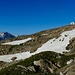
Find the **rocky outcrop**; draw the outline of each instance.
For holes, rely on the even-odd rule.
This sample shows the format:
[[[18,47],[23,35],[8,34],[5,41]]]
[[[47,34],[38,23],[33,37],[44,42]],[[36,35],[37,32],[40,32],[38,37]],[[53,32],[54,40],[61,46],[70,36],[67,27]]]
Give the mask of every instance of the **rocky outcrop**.
[[[60,73],[62,73],[64,75],[75,75],[75,62],[72,62],[71,64],[64,66],[66,67],[61,68],[57,74],[59,73],[61,75]]]
[[[47,60],[45,61],[42,59],[39,60],[35,61],[34,60],[33,64],[26,67],[22,65],[17,65],[17,67],[15,67],[15,70],[20,70],[21,68],[21,73],[27,74],[27,73],[31,72],[38,73],[40,71],[44,73],[48,73],[51,74],[55,72],[53,71],[57,69],[57,67],[53,64],[51,64],[53,63]]]
[[[25,74],[29,72],[36,72],[35,68],[33,67],[35,66],[30,66],[26,67],[22,65],[16,65],[18,66],[14,69],[17,70],[20,68],[21,68],[22,72],[20,73],[23,73],[24,71]]]
[[[54,70],[58,68],[53,64],[51,64],[53,63],[47,60],[46,59],[46,63],[43,59],[41,59],[37,61],[32,62],[35,63],[33,64],[40,67],[40,69],[46,73],[47,72],[54,73]],[[48,64],[49,64],[49,65],[48,66]]]

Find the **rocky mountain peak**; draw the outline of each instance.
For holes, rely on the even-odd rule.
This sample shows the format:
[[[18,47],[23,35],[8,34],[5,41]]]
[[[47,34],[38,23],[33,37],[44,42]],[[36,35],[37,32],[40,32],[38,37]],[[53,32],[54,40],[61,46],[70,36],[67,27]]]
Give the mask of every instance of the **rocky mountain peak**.
[[[15,36],[7,32],[0,32],[0,40],[4,40],[15,37]]]

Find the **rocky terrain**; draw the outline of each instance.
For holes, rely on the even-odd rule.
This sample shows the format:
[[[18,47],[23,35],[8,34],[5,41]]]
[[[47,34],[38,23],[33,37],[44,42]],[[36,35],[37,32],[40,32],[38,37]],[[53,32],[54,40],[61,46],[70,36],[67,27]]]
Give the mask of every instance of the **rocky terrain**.
[[[19,45],[0,45],[0,55],[5,55],[3,54],[7,55],[5,54],[10,54],[22,52],[28,51],[33,52],[37,50],[37,48],[41,47],[42,45],[43,44],[47,42],[47,41],[51,39],[60,37],[60,34],[64,32],[64,31],[68,31],[74,29],[75,27],[75,25],[67,25],[69,26],[65,26],[53,29],[42,31],[31,35],[21,36],[11,39],[5,41],[1,41],[0,44],[5,43],[3,42],[8,42],[12,41],[25,39],[30,37],[33,38],[32,40],[28,41],[25,43],[23,43]],[[37,43],[37,41],[38,41],[38,42]]]
[[[75,75],[75,24],[69,24],[71,25],[64,26],[57,28],[46,30],[33,34],[29,35],[21,36],[16,37],[12,39],[11,38],[7,40],[2,40],[0,43],[0,75]]]

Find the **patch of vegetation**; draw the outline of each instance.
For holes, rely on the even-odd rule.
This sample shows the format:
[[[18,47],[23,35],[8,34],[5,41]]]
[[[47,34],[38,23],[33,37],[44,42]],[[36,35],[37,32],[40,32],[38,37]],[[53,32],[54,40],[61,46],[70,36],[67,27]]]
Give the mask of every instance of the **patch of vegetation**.
[[[50,61],[57,66],[55,63],[58,63],[59,60],[61,67],[59,68],[58,66],[59,70],[60,68],[65,66],[68,60],[69,62],[70,59],[74,59],[75,55],[71,56],[67,56],[53,52],[47,51],[48,52],[44,52],[34,55],[31,57],[25,60],[22,60],[17,63],[5,68],[0,71],[0,75],[26,75],[24,74],[29,75],[37,75],[35,74],[40,75],[49,75],[47,74],[46,74],[40,71],[38,73],[34,72],[29,72],[27,73],[23,70],[25,69],[19,68],[17,68],[17,65],[21,65],[25,67],[27,67],[33,65],[33,62],[38,60],[41,59]],[[51,75],[51,74],[50,73],[50,75]],[[56,75],[56,74],[55,73],[55,75]]]

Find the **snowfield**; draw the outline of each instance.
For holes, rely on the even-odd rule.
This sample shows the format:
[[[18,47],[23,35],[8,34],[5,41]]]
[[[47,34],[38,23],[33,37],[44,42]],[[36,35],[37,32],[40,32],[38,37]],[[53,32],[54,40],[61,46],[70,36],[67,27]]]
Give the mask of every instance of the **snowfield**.
[[[31,56],[30,52],[24,52],[22,53],[13,54],[7,55],[1,55],[0,57],[0,61],[11,62],[12,62],[12,58],[15,57],[17,57],[16,61],[17,60],[19,60],[29,58]]]
[[[32,39],[33,38],[28,38],[26,39],[20,40],[9,42],[0,44],[3,45],[19,45],[28,41]]]
[[[2,61],[9,62],[13,60],[10,60],[14,57],[18,57],[17,58],[16,60],[25,59],[31,57],[33,55],[37,54],[41,52],[47,51],[51,51],[59,53],[63,54],[61,53],[66,52],[70,51],[71,50],[66,50],[66,46],[69,44],[69,40],[73,38],[74,36],[75,38],[75,29],[72,30],[63,32],[60,36],[60,37],[56,39],[57,38],[54,38],[50,40],[43,44],[42,45],[42,46],[35,51],[36,52],[31,53],[27,51],[27,52],[20,53],[8,55],[1,55],[0,57],[0,61]],[[14,42],[16,41],[5,43],[4,44],[4,45],[7,44],[13,45],[12,44],[14,45],[23,43],[28,41],[32,39],[33,38],[29,38],[24,40],[19,40],[19,42]],[[67,64],[68,64],[68,63],[67,62]]]
[[[44,51],[53,51],[59,53],[68,52],[70,50],[66,50],[66,46],[69,44],[69,40],[71,40],[74,36],[75,38],[75,29],[74,29],[70,31],[66,31],[61,34],[59,38],[55,39],[57,38],[54,38],[50,40],[44,44],[39,48],[37,49],[36,54]]]

